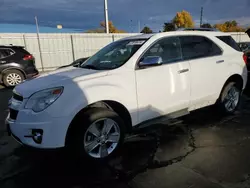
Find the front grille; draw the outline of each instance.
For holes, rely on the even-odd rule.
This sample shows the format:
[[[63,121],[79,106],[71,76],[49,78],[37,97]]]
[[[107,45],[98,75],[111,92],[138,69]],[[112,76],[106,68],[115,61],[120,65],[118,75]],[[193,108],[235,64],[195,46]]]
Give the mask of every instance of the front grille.
[[[18,111],[13,109],[9,109],[10,117],[9,115],[10,119],[15,120],[16,120],[18,113]]]
[[[18,115],[18,110],[20,105],[17,104],[19,103],[21,104],[23,100],[23,96],[20,95],[15,92],[13,92],[12,97],[13,98],[9,101],[11,102],[9,105],[9,118],[13,120],[16,120]],[[13,100],[13,104],[12,102]]]
[[[23,101],[23,97],[22,96],[17,94],[13,92],[13,99],[20,101]]]

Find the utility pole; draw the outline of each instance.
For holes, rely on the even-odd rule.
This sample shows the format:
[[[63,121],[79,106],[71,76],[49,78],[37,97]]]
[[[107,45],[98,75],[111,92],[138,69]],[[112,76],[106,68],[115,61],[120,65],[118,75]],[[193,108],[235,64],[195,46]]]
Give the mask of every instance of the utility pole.
[[[104,0],[104,8],[105,18],[106,32],[108,35],[109,31],[109,25],[108,12],[108,5],[107,0]]]
[[[35,20],[37,32],[38,47],[39,49],[40,59],[41,63],[42,71],[44,71],[44,68],[42,56],[41,47],[39,33],[39,28],[37,16],[35,16]]]
[[[140,33],[141,32],[140,21],[139,19],[138,24],[138,33]]]
[[[201,11],[200,20],[200,27],[202,27],[202,26],[203,22],[202,24],[203,20],[203,7],[201,7]]]

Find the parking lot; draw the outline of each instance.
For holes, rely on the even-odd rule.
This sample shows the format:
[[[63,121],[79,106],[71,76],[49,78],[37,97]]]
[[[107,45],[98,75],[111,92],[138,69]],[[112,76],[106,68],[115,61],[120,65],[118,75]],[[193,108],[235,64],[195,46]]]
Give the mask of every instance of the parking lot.
[[[172,126],[168,127],[165,125],[154,125],[149,129],[140,130],[135,135],[128,138],[119,155],[110,160],[108,164],[94,164],[87,161],[66,161],[63,157],[63,151],[34,151],[22,147],[11,138],[7,136],[4,124],[4,120],[7,114],[7,104],[11,94],[11,90],[0,86],[0,187],[3,188],[56,187],[74,188],[89,187],[118,187],[149,188],[154,187],[159,188],[163,187],[204,188],[215,188],[225,187],[229,188],[250,187],[250,100],[245,92],[240,110],[235,115],[227,117],[221,117],[212,107],[195,112],[189,115]]]

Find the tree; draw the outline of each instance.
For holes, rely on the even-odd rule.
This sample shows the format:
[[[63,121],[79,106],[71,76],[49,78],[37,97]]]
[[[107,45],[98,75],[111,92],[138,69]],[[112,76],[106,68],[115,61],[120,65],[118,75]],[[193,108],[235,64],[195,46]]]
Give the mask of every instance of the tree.
[[[145,26],[142,30],[141,33],[145,33],[145,34],[149,33],[153,33],[153,32],[149,27]]]
[[[233,21],[227,21],[221,24],[216,24],[213,26],[223,32],[243,32],[246,30],[243,28],[241,28],[235,20],[231,20]]]
[[[100,28],[95,29],[87,30],[86,33],[105,33],[104,29]]]
[[[91,30],[85,31],[88,33],[105,33],[106,31],[106,24],[103,20],[100,24],[100,27],[102,28],[99,28]],[[126,33],[126,31],[117,29],[114,25],[112,21],[109,21],[109,33]]]
[[[165,32],[171,31],[175,31],[176,30],[175,27],[174,23],[168,22],[169,23],[164,23],[163,30]]]
[[[201,27],[202,28],[212,28],[212,25],[208,23],[204,23],[206,24],[202,24]]]
[[[176,16],[174,17],[173,22],[178,28],[187,28],[194,27],[194,22],[190,13],[184,10],[180,12],[177,12]]]

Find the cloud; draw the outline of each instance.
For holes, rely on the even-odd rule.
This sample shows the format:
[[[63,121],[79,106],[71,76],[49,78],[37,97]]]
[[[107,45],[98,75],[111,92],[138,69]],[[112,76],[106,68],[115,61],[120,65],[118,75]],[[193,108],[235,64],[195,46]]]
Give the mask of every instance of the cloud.
[[[250,0],[171,0],[108,0],[109,10],[109,17],[118,28],[130,31],[138,31],[138,22],[140,21],[142,28],[145,24],[157,31],[161,29],[164,22],[170,21],[175,15],[177,11],[186,10],[190,12],[196,22],[199,23],[200,13],[200,8],[204,6],[204,19],[206,22],[215,23],[225,20],[235,19],[243,25],[248,24],[250,15],[249,6],[250,8]],[[98,27],[100,21],[104,20],[103,5],[104,5],[103,0],[1,0],[0,9],[1,15],[5,15],[0,17],[0,23],[11,23],[34,24],[34,16],[38,16],[40,24],[46,26],[54,26],[59,23],[63,24],[66,27],[85,29],[90,29]]]

